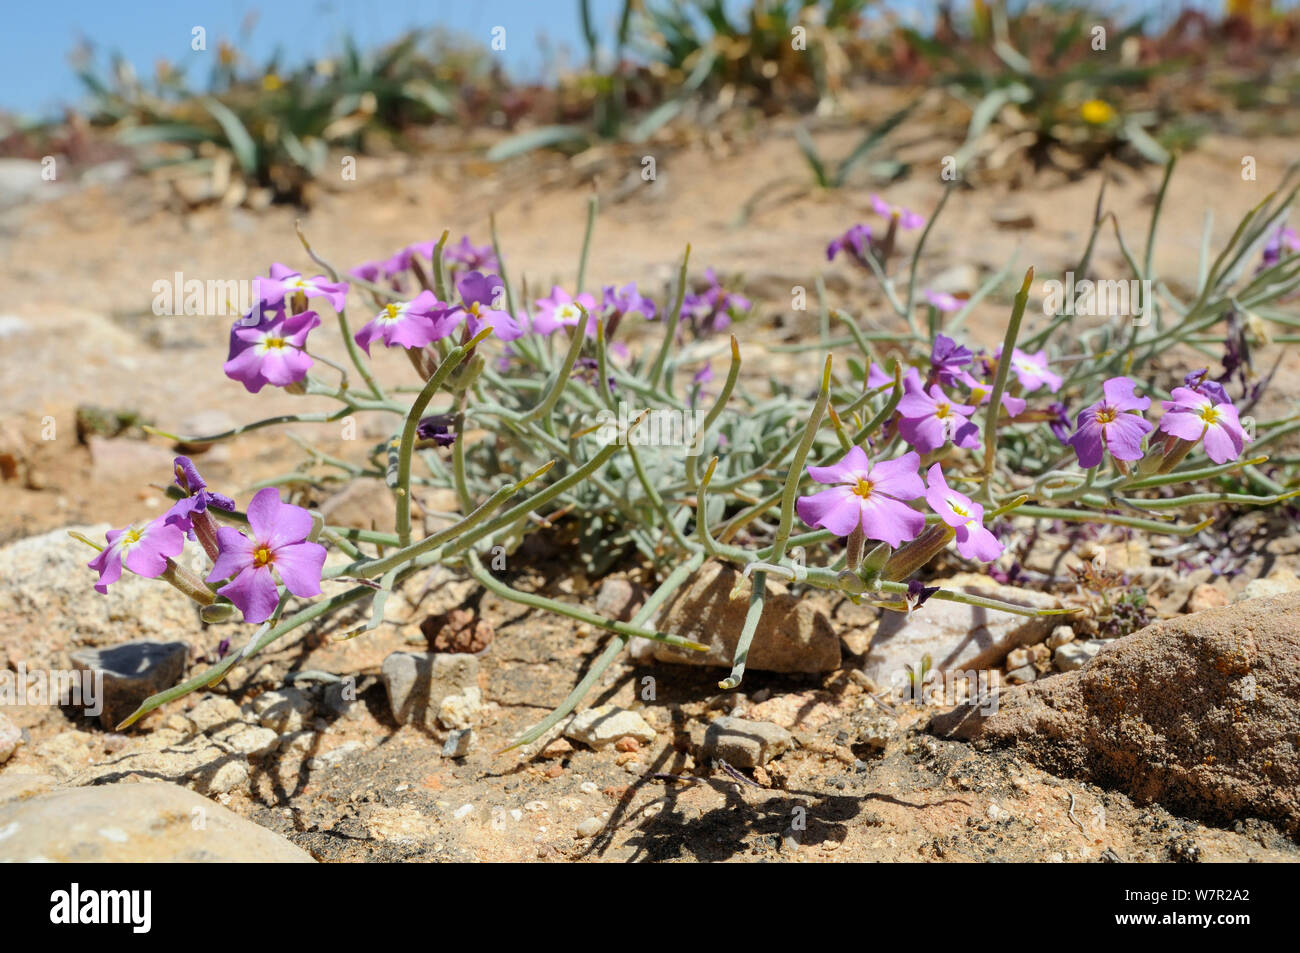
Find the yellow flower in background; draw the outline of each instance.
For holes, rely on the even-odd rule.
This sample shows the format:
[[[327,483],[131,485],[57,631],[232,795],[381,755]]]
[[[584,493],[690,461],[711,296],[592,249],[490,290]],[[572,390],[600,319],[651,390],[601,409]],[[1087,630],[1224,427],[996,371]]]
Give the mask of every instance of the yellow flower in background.
[[[262,86],[264,90],[268,92],[278,90],[283,86],[283,82],[279,76],[273,72],[266,73],[262,80]]]
[[[1080,113],[1085,122],[1096,125],[1108,123],[1115,118],[1116,113],[1111,105],[1101,99],[1091,99],[1080,106]]]

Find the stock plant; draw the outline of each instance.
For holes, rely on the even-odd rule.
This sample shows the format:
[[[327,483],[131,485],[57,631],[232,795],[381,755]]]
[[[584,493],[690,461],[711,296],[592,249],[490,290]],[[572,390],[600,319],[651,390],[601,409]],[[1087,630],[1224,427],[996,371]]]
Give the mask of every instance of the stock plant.
[[[1300,254],[1281,226],[1298,189],[1275,193],[1248,214],[1219,253],[1211,258],[1208,226],[1194,298],[1179,298],[1152,272],[1153,251],[1171,164],[1139,260],[1114,230],[1135,278],[1151,284],[1139,318],[1118,315],[1059,335],[1068,317],[1027,318],[1033,269],[1016,290],[1000,349],[968,348],[963,327],[973,308],[1010,275],[1010,265],[965,301],[918,287],[925,246],[952,192],[927,217],[876,199],[883,226],[856,225],[828,245],[827,257],[848,256],[875,282],[894,313],[890,326],[820,303],[815,326],[797,349],[822,356],[812,380],[758,384],[743,372],[739,322],[751,303],[715,280],[691,282],[689,246],[665,300],[657,304],[633,284],[586,288],[587,259],[598,210],[591,202],[575,285],[531,302],[512,278],[494,227],[491,245],[426,241],[342,274],[298,236],[322,274],[310,277],[278,262],[258,284],[258,302],[232,326],[226,374],[253,393],[269,386],[335,400],[336,411],[270,417],[213,435],[164,435],[187,444],[212,444],[260,431],[375,412],[391,420],[392,434],[358,460],[312,455],[347,479],[382,476],[392,492],[396,529],[391,533],[335,526],[283,497],[281,486],[304,480],[302,472],[263,482],[249,498],[210,490],[190,459],[177,457],[171,509],[156,519],[111,531],[90,564],[102,592],[127,570],[169,582],[202,606],[204,619],[242,619],[252,630],[241,651],[142,704],[124,725],[189,692],[218,683],[234,665],[296,630],[355,604],[370,604],[369,620],[334,637],[355,637],[382,624],[385,600],[403,581],[434,565],[456,567],[499,597],[608,631],[609,643],[564,703],[515,742],[530,743],[572,711],[634,636],[699,651],[705,647],[653,626],[658,609],[709,559],[738,570],[732,597],[748,599],[747,612],[724,690],[740,685],[772,577],[800,592],[827,591],[897,612],[922,611],[931,598],[1023,615],[1052,613],[928,584],[935,557],[989,565],[1003,553],[1015,522],[1110,524],[1141,534],[1192,536],[1221,508],[1275,504],[1300,494],[1289,469],[1264,470],[1266,450],[1300,430],[1300,414],[1252,424],[1238,417],[1231,370],[1216,380],[1200,359],[1198,338],[1239,311],[1293,326],[1283,303],[1300,289]],[[527,536],[576,526],[584,553],[634,549],[660,582],[627,623],[514,587],[492,553],[513,553]],[[432,487],[451,490],[460,504],[453,525],[425,536],[412,525],[412,491]],[[416,386],[377,377],[367,356],[378,347],[400,348],[410,360]],[[349,363],[335,365],[315,349],[324,311],[341,337]],[[1143,617],[1138,598],[1105,590],[1117,628]],[[178,560],[189,536],[203,548],[209,569],[199,574]],[[706,358],[720,347],[730,358],[720,384]],[[1098,211],[1080,272],[1108,216]],[[356,329],[349,313],[359,303],[368,319]],[[1230,474],[1250,488],[1220,489]]]

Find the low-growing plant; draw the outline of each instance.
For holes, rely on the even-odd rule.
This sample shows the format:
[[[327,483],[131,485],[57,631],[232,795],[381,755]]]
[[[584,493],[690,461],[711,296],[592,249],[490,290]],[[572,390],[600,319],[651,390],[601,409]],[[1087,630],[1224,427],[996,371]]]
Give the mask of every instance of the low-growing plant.
[[[665,301],[655,303],[632,283],[587,290],[587,256],[597,218],[593,200],[574,287],[529,302],[512,274],[494,229],[491,244],[424,242],[342,274],[302,240],[323,273],[312,278],[278,262],[259,283],[259,302],[232,327],[226,374],[254,393],[267,386],[333,399],[336,411],[271,417],[213,435],[165,435],[186,445],[213,444],[259,431],[374,412],[391,420],[391,435],[358,460],[311,454],[346,479],[382,476],[393,494],[394,532],[338,527],[285,499],[280,487],[304,483],[303,472],[262,482],[250,499],[210,491],[189,458],[177,457],[172,509],[156,519],[111,532],[93,562],[101,590],[127,570],[167,580],[201,605],[205,619],[237,618],[255,627],[240,652],[142,704],[126,724],[178,697],[219,681],[238,661],[347,606],[369,603],[369,620],[335,638],[350,638],[382,625],[385,601],[403,581],[434,565],[457,567],[497,596],[610,632],[609,643],[560,707],[517,740],[532,742],[574,709],[633,637],[694,650],[704,647],[653,625],[657,612],[708,559],[737,569],[734,597],[749,601],[725,690],[740,685],[772,578],[902,612],[924,611],[927,600],[947,600],[1020,615],[1054,613],[927,583],[927,568],[939,553],[977,567],[998,561],[1017,526],[1062,522],[1124,526],[1139,535],[1189,536],[1219,507],[1272,505],[1300,494],[1290,469],[1264,471],[1265,451],[1300,430],[1300,413],[1270,421],[1242,421],[1223,381],[1212,379],[1193,341],[1237,311],[1293,323],[1277,305],[1300,289],[1300,254],[1273,241],[1297,190],[1271,196],[1246,216],[1222,250],[1211,258],[1208,232],[1193,298],[1175,297],[1152,267],[1169,166],[1140,260],[1115,231],[1135,279],[1150,283],[1138,317],[1029,316],[1033,269],[1018,284],[1001,348],[981,351],[961,343],[971,310],[1006,279],[1010,266],[965,300],[919,287],[925,246],[952,192],[927,217],[876,199],[884,228],[856,225],[829,245],[828,258],[846,255],[869,274],[894,312],[891,326],[820,303],[817,325],[795,349],[818,353],[818,372],[804,379],[766,381],[742,370],[742,345],[731,324],[751,303],[713,280],[691,292],[689,246]],[[496,556],[514,553],[526,537],[570,526],[595,572],[620,552],[635,552],[660,582],[627,623],[514,586]],[[412,494],[427,487],[450,490],[460,506],[451,526],[423,536],[412,521]],[[415,387],[377,377],[367,356],[379,346],[403,349],[415,373]],[[309,341],[322,322],[329,311],[348,354],[348,366],[327,362]],[[177,561],[188,533],[202,545],[211,568],[199,575]],[[1221,490],[1213,481],[1239,473],[1252,492]],[[1107,218],[1099,208],[1080,273]],[[358,329],[349,315],[358,303],[368,318]],[[708,361],[729,354],[725,376]]]

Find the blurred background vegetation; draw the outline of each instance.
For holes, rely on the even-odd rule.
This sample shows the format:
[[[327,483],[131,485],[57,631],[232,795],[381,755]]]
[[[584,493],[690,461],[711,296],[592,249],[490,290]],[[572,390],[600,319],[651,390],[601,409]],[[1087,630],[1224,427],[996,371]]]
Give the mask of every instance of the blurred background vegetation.
[[[1189,149],[1207,132],[1294,135],[1300,86],[1300,12],[1257,1],[1231,0],[1215,13],[1189,8],[1157,25],[1146,15],[1120,21],[1086,4],[973,2],[941,5],[925,30],[869,0],[624,0],[619,15],[603,34],[587,0],[575,4],[586,56],[547,82],[519,82],[506,74],[486,43],[436,29],[412,31],[377,49],[361,49],[348,40],[332,55],[290,66],[279,54],[255,63],[243,54],[247,35],[218,40],[209,75],[196,82],[166,60],[142,78],[122,56],[83,48],[72,57],[86,95],[85,105],[43,122],[0,116],[0,156],[37,158],[54,153],[82,166],[118,156],[140,170],[191,182],[191,201],[261,206],[272,202],[309,203],[312,184],[342,156],[440,150],[495,164],[543,149],[573,157],[592,149],[637,149],[647,143],[679,143],[716,129],[753,130],[774,119],[791,121],[811,180],[819,188],[837,188],[859,164],[866,174],[885,179],[907,172],[881,145],[897,130],[916,122],[951,147],[963,178],[994,177],[1025,168],[1082,173],[1108,158],[1133,164],[1163,162],[1171,150]],[[859,146],[835,161],[819,154],[808,133],[828,128],[857,130]]]

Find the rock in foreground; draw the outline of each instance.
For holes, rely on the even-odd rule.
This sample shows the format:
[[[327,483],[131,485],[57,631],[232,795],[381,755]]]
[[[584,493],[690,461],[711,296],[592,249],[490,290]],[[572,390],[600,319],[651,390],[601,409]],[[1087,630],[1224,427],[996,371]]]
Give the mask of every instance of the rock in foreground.
[[[281,837],[190,791],[166,782],[107,785],[66,790],[0,804],[0,861],[101,862],[314,862],[310,855]]]
[[[1018,755],[1048,771],[1121,789],[1140,802],[1158,802],[1167,808],[1221,824],[1252,815],[1275,822],[1292,837],[1300,833],[1300,631],[1300,593],[1260,599],[1158,623],[1108,645],[1083,669],[1003,692],[997,712],[986,715],[966,707],[932,718],[931,731],[984,745],[1014,748]]]
[[[655,642],[651,643],[653,656],[658,661],[730,667],[748,608],[751,581],[743,581],[737,598],[730,598],[740,574],[723,563],[711,562],[704,565],[666,606],[655,627],[660,631],[678,635],[709,646],[709,651],[703,653]],[[749,652],[747,669],[791,673],[814,673],[836,670],[840,664],[840,641],[827,614],[790,595],[780,582],[768,577],[766,604]]]

